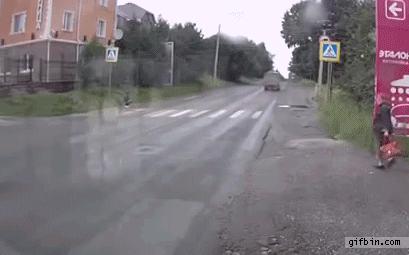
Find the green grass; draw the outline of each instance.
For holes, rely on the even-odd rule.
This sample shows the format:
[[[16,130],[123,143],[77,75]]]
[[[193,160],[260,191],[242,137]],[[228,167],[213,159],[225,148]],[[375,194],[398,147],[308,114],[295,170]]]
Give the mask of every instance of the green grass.
[[[7,116],[56,116],[74,113],[79,113],[99,109],[105,107],[110,107],[118,105],[117,101],[119,98],[119,93],[115,92],[114,91],[112,99],[109,99],[107,91],[103,90],[89,90],[85,91],[77,91],[61,94],[42,93],[30,95],[23,95],[4,98],[0,98],[0,115]]]
[[[305,79],[304,78],[301,82],[302,85],[310,87],[314,87],[316,86],[316,82],[311,80]]]
[[[339,139],[346,140],[358,146],[373,152],[375,148],[375,141],[372,129],[372,106],[368,105],[361,105],[354,101],[348,94],[341,91],[335,91],[331,102],[320,102],[320,121],[332,137]],[[405,146],[405,148],[409,149],[409,140],[406,138],[399,138]]]
[[[4,98],[0,98],[0,116],[54,116],[65,115],[75,113],[82,113],[94,110],[111,107],[118,107],[122,104],[125,93],[125,89],[113,89],[111,98],[106,88],[97,88],[99,89],[77,90],[63,94],[41,93],[30,95],[21,95]],[[172,87],[150,88],[134,88],[128,89],[131,98],[134,103],[145,103],[158,101],[181,96],[187,96],[199,93],[212,87],[203,83],[194,83],[192,84],[185,84]]]

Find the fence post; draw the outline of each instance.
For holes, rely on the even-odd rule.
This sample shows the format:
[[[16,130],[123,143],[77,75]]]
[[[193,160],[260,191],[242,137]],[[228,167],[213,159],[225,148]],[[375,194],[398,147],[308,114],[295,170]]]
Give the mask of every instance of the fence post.
[[[17,65],[16,74],[17,72],[16,77],[16,81],[17,83],[20,82],[20,59],[17,59],[16,64],[17,62]]]
[[[4,84],[8,83],[7,82],[7,67],[6,69],[7,65],[7,59],[5,56],[4,61],[3,76],[4,80]]]
[[[64,79],[64,54],[61,55],[60,71],[60,80],[63,81]]]
[[[29,65],[30,73],[29,82],[32,82],[33,80],[33,69],[34,61],[34,57],[33,55],[29,55]]]
[[[43,60],[44,59],[40,58],[39,77],[40,83],[42,83],[43,79],[42,80],[43,70]]]

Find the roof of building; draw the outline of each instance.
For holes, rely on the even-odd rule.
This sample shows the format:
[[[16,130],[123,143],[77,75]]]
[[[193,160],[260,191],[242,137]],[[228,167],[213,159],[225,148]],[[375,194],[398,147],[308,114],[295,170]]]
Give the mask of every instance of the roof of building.
[[[133,20],[133,19],[137,20],[141,20],[146,14],[150,14],[153,15],[153,14],[139,6],[135,4],[131,3],[129,3],[122,5],[118,6],[118,10],[117,14],[122,17],[128,20]]]

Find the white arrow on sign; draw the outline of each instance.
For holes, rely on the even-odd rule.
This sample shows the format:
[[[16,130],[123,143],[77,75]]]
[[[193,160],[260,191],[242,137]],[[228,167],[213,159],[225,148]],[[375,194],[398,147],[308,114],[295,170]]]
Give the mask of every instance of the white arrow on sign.
[[[396,17],[398,16],[398,12],[402,12],[403,10],[404,9],[400,8],[397,6],[398,4],[399,3],[395,2],[391,5],[390,4],[389,11]]]

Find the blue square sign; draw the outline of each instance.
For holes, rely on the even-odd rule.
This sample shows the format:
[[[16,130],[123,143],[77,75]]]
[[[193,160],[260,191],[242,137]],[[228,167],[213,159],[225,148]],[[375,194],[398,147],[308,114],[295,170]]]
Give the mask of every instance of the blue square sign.
[[[326,62],[340,62],[340,42],[324,41],[322,41],[320,47],[320,60]]]

